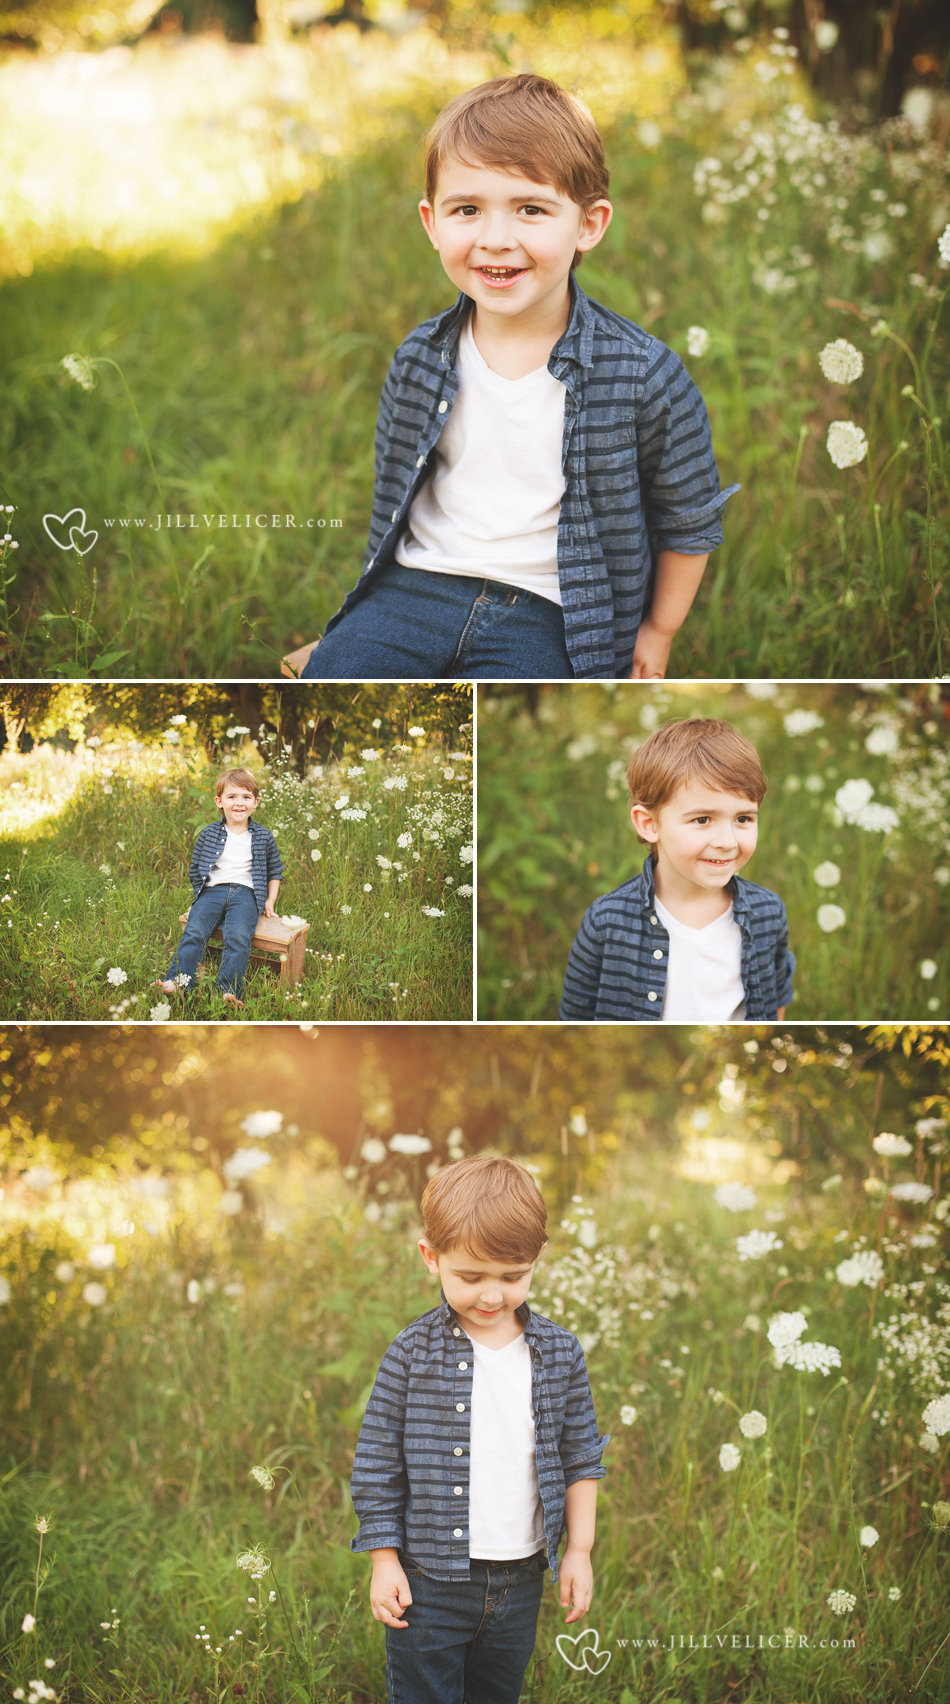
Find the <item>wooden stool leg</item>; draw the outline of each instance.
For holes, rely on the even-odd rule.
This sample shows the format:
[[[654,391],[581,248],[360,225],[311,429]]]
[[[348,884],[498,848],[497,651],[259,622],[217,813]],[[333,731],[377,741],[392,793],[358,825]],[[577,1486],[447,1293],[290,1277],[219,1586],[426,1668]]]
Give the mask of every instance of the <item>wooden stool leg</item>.
[[[288,949],[288,964],[291,986],[295,985],[303,979],[306,936],[307,931],[302,931],[295,936]]]

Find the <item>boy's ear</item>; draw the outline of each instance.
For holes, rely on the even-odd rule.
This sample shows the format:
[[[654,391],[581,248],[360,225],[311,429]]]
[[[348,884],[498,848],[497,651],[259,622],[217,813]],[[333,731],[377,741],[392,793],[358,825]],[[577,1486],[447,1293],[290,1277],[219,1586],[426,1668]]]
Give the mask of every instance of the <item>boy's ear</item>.
[[[604,198],[594,203],[584,215],[584,221],[576,242],[576,248],[583,253],[589,252],[601,241],[612,219],[613,211],[611,203]]]
[[[642,806],[635,804],[631,809],[631,820],[635,830],[641,839],[651,844],[656,844],[659,837],[658,825],[654,816]]]
[[[419,1251],[430,1273],[437,1276],[438,1272],[437,1258],[435,1252],[423,1237],[418,1244]]]
[[[418,207],[420,217],[427,235],[434,249],[438,252],[438,243],[435,235],[434,214],[431,203],[425,198],[419,202]]]

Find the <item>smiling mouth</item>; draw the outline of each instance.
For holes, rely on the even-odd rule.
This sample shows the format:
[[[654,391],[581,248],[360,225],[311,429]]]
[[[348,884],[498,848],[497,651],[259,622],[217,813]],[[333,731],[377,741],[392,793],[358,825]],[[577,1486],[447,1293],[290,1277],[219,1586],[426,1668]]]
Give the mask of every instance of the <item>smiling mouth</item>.
[[[485,280],[494,285],[510,283],[525,273],[527,269],[520,267],[502,267],[480,266],[475,268]]]

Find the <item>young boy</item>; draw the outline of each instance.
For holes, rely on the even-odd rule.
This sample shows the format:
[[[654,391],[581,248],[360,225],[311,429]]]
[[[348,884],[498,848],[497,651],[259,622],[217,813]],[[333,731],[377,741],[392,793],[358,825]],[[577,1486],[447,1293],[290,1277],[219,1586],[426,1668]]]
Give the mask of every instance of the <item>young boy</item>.
[[[454,307],[417,327],[398,349],[383,388],[376,434],[376,485],[363,576],[327,625],[324,639],[285,658],[285,671],[309,678],[663,678],[673,638],[689,611],[710,552],[723,540],[720,511],[735,485],[721,494],[705,406],[679,357],[636,325],[586,297],[573,271],[602,238],[612,216],[603,143],[583,103],[544,77],[523,73],[482,84],[450,101],[426,140],[426,196],[418,205],[425,231],[459,293]]]
[[[632,756],[628,769],[632,821],[639,839],[653,847],[640,875],[592,903],[571,948],[559,1016],[561,1020],[655,1020],[687,1022],[781,1021],[793,994],[794,955],[789,951],[786,909],[777,894],[737,876],[756,850],[758,809],[767,787],[756,750],[727,723],[715,719],[693,718],[659,727]]]
[[[429,1272],[441,1279],[441,1304],[402,1331],[383,1357],[360,1432],[350,1487],[361,1527],[350,1548],[372,1554],[371,1609],[385,1626],[388,1704],[516,1704],[534,1645],[545,1567],[558,1579],[558,1545],[566,1529],[567,1543],[560,1565],[560,1601],[570,1623],[587,1615],[594,1585],[590,1561],[602,1451],[581,1344],[568,1330],[531,1311],[526,1300],[537,1260],[546,1244],[546,1210],[538,1187],[526,1169],[506,1159],[482,1154],[437,1170],[423,1193],[424,1235],[418,1247]]]
[[[254,933],[261,914],[272,919],[283,870],[275,840],[269,830],[254,822],[251,814],[261,796],[255,777],[246,769],[229,769],[219,776],[215,789],[215,805],[223,813],[220,821],[203,828],[196,842],[188,875],[195,895],[183,933],[165,978],[154,986],[169,994],[194,986],[195,973],[211,933],[221,925],[223,948],[216,983],[228,1004],[241,1005],[240,997]]]

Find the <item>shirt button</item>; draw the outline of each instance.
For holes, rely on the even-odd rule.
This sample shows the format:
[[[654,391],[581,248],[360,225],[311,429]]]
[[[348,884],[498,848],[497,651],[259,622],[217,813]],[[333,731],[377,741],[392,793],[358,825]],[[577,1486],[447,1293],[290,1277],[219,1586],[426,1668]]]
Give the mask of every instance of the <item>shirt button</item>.
[[[468,1363],[465,1361],[461,1361],[458,1365],[460,1370],[465,1371],[468,1367]]]
[[[398,509],[393,511],[392,516],[392,521],[395,522],[397,518],[398,514]]]
[[[438,412],[442,414],[446,413],[448,409],[448,403],[443,400],[438,404]]]
[[[417,459],[416,464],[416,468],[421,467],[424,463],[425,457],[420,455]]]
[[[462,1494],[463,1487],[459,1486],[453,1487],[453,1494],[458,1496]]]
[[[453,1328],[453,1336],[459,1337],[461,1333],[459,1328]]]
[[[461,1456],[463,1452],[462,1451],[461,1447],[455,1447],[452,1453],[456,1456]]]
[[[656,914],[650,916],[650,921],[651,925],[657,925],[658,921]]]
[[[460,1413],[464,1412],[464,1404],[460,1403],[456,1405],[456,1411]]]
[[[656,949],[653,954],[654,959],[658,960],[662,958],[663,954],[661,949]]]
[[[462,1529],[456,1528],[454,1531],[454,1537],[459,1538],[463,1536]]]
[[[648,1001],[652,1002],[656,1001],[658,997],[656,992],[650,991],[647,996]]]

